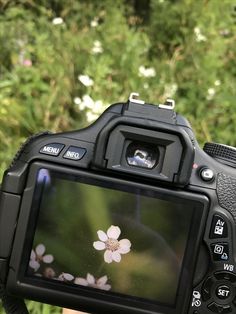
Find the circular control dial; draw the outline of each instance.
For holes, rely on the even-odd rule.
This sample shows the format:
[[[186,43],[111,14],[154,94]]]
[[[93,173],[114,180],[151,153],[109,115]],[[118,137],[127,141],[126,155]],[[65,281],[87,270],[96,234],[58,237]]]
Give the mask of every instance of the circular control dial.
[[[232,167],[236,168],[236,148],[229,146],[221,144],[215,143],[206,143],[203,148],[203,149],[207,154],[216,159],[222,163]]]

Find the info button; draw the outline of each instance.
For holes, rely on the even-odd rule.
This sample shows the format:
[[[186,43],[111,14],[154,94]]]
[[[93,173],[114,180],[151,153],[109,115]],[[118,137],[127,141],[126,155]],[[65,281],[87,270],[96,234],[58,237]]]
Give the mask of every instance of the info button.
[[[84,148],[72,146],[70,146],[68,150],[66,152],[63,157],[64,158],[76,161],[82,159],[86,152],[86,149]]]

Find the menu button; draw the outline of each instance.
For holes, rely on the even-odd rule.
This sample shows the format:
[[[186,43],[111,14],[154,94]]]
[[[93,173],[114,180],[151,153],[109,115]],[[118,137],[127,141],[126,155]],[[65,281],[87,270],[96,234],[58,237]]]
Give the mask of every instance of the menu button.
[[[57,143],[51,143],[53,144],[48,144],[44,146],[40,149],[40,153],[43,154],[54,156],[58,156],[63,148],[64,146],[63,144]]]

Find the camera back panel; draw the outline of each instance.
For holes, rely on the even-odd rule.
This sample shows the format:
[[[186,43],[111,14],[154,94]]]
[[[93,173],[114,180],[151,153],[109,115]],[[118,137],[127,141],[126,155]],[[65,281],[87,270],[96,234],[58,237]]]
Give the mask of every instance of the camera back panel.
[[[43,133],[29,139],[20,150],[4,177],[1,194],[0,237],[5,239],[0,246],[0,268],[1,280],[6,286],[9,293],[26,298],[96,313],[190,314],[223,313],[232,313],[236,312],[235,243],[236,199],[235,195],[236,171],[226,156],[220,157],[216,147],[217,159],[211,151],[204,152],[199,147],[189,124],[186,120],[171,109],[130,101],[126,104],[117,104],[110,107],[93,125],[83,130],[58,134]],[[74,242],[75,233],[60,235],[63,226],[63,211],[65,217],[71,212],[68,224],[73,225],[78,214],[79,237]],[[77,263],[73,250],[67,250],[66,239],[82,254],[78,260],[78,272],[73,265]],[[52,253],[46,247],[57,250]],[[86,238],[86,223],[88,234]]]

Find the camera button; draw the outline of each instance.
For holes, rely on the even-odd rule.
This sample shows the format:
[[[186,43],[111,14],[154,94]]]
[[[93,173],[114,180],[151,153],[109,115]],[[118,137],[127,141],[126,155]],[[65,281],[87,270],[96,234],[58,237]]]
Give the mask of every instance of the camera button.
[[[202,289],[202,295],[203,301],[206,301],[210,299],[211,297],[211,289],[214,282],[212,278],[213,277],[209,277],[205,282]]]
[[[211,249],[214,261],[225,261],[229,260],[229,245],[226,243],[216,243],[211,245]]]
[[[220,305],[214,302],[212,303],[209,305],[208,304],[208,309],[213,312],[218,313],[224,314],[229,313],[233,312],[232,311],[232,309],[230,305]]]
[[[213,171],[214,170],[209,169],[211,168],[203,167],[200,171],[200,176],[203,181],[208,182],[213,181],[214,177],[215,179],[215,175]]]
[[[42,154],[44,154],[54,156],[58,156],[64,147],[65,146],[64,144],[56,143],[52,143],[48,144],[42,147],[39,152]]]
[[[216,290],[215,291],[216,296],[221,300],[226,300],[231,297],[232,293],[232,290],[230,286],[225,284],[217,286]]]
[[[72,160],[76,161],[82,159],[84,156],[86,152],[86,149],[84,148],[72,146],[71,145],[63,156],[63,158]]]
[[[210,234],[210,238],[212,239],[219,238],[226,238],[228,235],[228,229],[226,221],[221,217],[219,215],[215,215],[213,218]]]
[[[229,281],[234,284],[236,283],[236,275],[234,273],[228,272],[224,272],[221,271],[214,273],[214,277],[218,280],[222,280]]]

